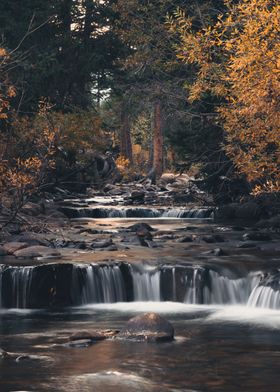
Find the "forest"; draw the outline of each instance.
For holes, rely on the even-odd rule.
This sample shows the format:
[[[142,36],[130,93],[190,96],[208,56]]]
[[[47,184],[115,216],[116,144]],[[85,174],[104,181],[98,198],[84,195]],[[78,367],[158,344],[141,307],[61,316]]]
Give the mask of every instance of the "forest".
[[[71,392],[241,392],[279,392],[280,324],[280,2],[274,0],[0,0],[0,392]]]
[[[150,176],[155,181],[165,171],[190,173],[201,179],[205,190],[214,195],[215,202],[222,203],[240,199],[247,195],[278,194],[280,185],[280,138],[279,95],[280,80],[279,45],[279,5],[277,1],[263,0],[225,1],[136,1],[109,0],[104,1],[80,0],[30,0],[26,3],[9,0],[0,3],[1,46],[0,51],[0,130],[1,136],[0,159],[0,177],[2,206],[7,205],[7,194],[12,202],[9,208],[16,209],[33,194],[47,189],[51,191],[68,183],[96,184],[99,180],[95,162],[107,153],[115,162],[119,180],[126,181]]]

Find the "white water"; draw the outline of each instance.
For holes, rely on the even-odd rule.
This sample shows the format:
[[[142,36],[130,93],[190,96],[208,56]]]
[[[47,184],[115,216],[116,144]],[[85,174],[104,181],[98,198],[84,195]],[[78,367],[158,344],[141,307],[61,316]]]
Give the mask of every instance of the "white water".
[[[107,303],[124,302],[132,299],[136,302],[151,301],[169,301],[180,302],[191,305],[242,305],[254,308],[280,309],[280,291],[261,284],[262,272],[249,273],[241,277],[234,275],[233,271],[225,270],[217,272],[206,267],[186,265],[168,266],[157,266],[146,264],[126,264],[126,273],[118,264],[98,265],[74,265],[72,275],[72,282],[68,282],[74,304]],[[32,291],[33,267],[8,267],[9,274],[5,274],[9,288],[5,295],[3,287],[3,274],[0,270],[0,307],[4,307],[8,295],[13,296],[8,302],[13,308],[28,308],[31,297],[37,294]],[[4,293],[6,298],[3,303]]]

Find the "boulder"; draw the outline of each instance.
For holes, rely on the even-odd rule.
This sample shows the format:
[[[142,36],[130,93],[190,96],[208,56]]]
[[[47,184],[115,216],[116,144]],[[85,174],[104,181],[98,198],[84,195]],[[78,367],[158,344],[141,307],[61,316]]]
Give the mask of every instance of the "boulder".
[[[144,223],[140,222],[142,223],[137,223],[133,225],[128,227],[129,230],[133,232],[137,232],[141,230],[151,231],[155,231],[156,230],[149,225],[150,224]]]
[[[203,236],[202,239],[204,242],[209,243],[223,242],[225,241],[223,237],[219,235],[205,235],[207,236]]]
[[[61,253],[55,249],[43,246],[37,245],[39,246],[32,246],[20,249],[15,252],[14,251],[14,256],[21,258],[19,257],[25,258],[32,257],[30,258],[37,257],[44,257],[57,256],[61,256]]]
[[[147,313],[136,316],[130,319],[126,324],[120,331],[117,337],[128,339],[133,339],[143,341],[159,342],[164,341],[172,341],[174,338],[174,329],[171,323],[159,315],[155,313]]]
[[[26,242],[8,242],[3,245],[3,249],[8,253],[6,254],[12,255],[17,251],[25,248],[28,247],[28,243]]]
[[[227,220],[232,219],[247,220],[251,221],[254,220],[258,220],[263,214],[263,210],[261,206],[254,202],[248,202],[243,204],[233,203],[224,205],[218,208],[215,212],[215,218],[218,220]]]

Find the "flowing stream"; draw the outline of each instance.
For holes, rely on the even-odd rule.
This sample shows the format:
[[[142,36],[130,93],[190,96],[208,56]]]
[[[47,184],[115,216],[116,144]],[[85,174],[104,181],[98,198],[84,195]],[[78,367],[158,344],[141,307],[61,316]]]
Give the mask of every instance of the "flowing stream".
[[[69,261],[19,265],[4,263],[0,266],[0,347],[9,352],[18,354],[16,360],[0,360],[0,392],[25,391],[109,392],[118,390],[122,392],[145,391],[193,392],[216,391],[246,391],[250,392],[279,391],[280,339],[280,292],[278,264],[252,263],[242,267],[233,263],[181,260],[152,262],[147,260],[139,262],[110,260],[99,263],[91,262],[81,263],[74,258]],[[175,341],[167,343],[153,343],[126,341],[113,339],[97,342],[87,347],[62,344],[69,335],[84,330],[121,328],[129,318],[137,314],[150,311],[159,313],[172,322],[175,328]],[[169,210],[160,214],[167,218],[176,216],[182,218],[182,210]],[[197,218],[208,220],[212,212],[199,212],[193,213]],[[111,220],[107,213],[104,222]]]

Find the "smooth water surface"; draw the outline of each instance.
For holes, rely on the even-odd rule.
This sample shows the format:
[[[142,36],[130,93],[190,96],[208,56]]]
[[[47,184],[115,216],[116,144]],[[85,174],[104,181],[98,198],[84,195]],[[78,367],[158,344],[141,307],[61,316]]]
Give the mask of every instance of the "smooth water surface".
[[[0,391],[66,391],[70,392],[83,391],[107,392],[114,391],[239,391],[279,391],[280,339],[280,311],[242,306],[203,306],[168,302],[134,302],[130,303],[100,304],[54,311],[2,310],[0,314],[0,331],[1,347],[10,352],[33,355],[30,359],[0,361]],[[127,320],[138,312],[157,311],[174,323],[176,338],[174,342],[164,343],[153,343],[125,341],[115,339],[98,342],[88,347],[65,347],[60,343],[73,332],[98,328],[121,328]]]

